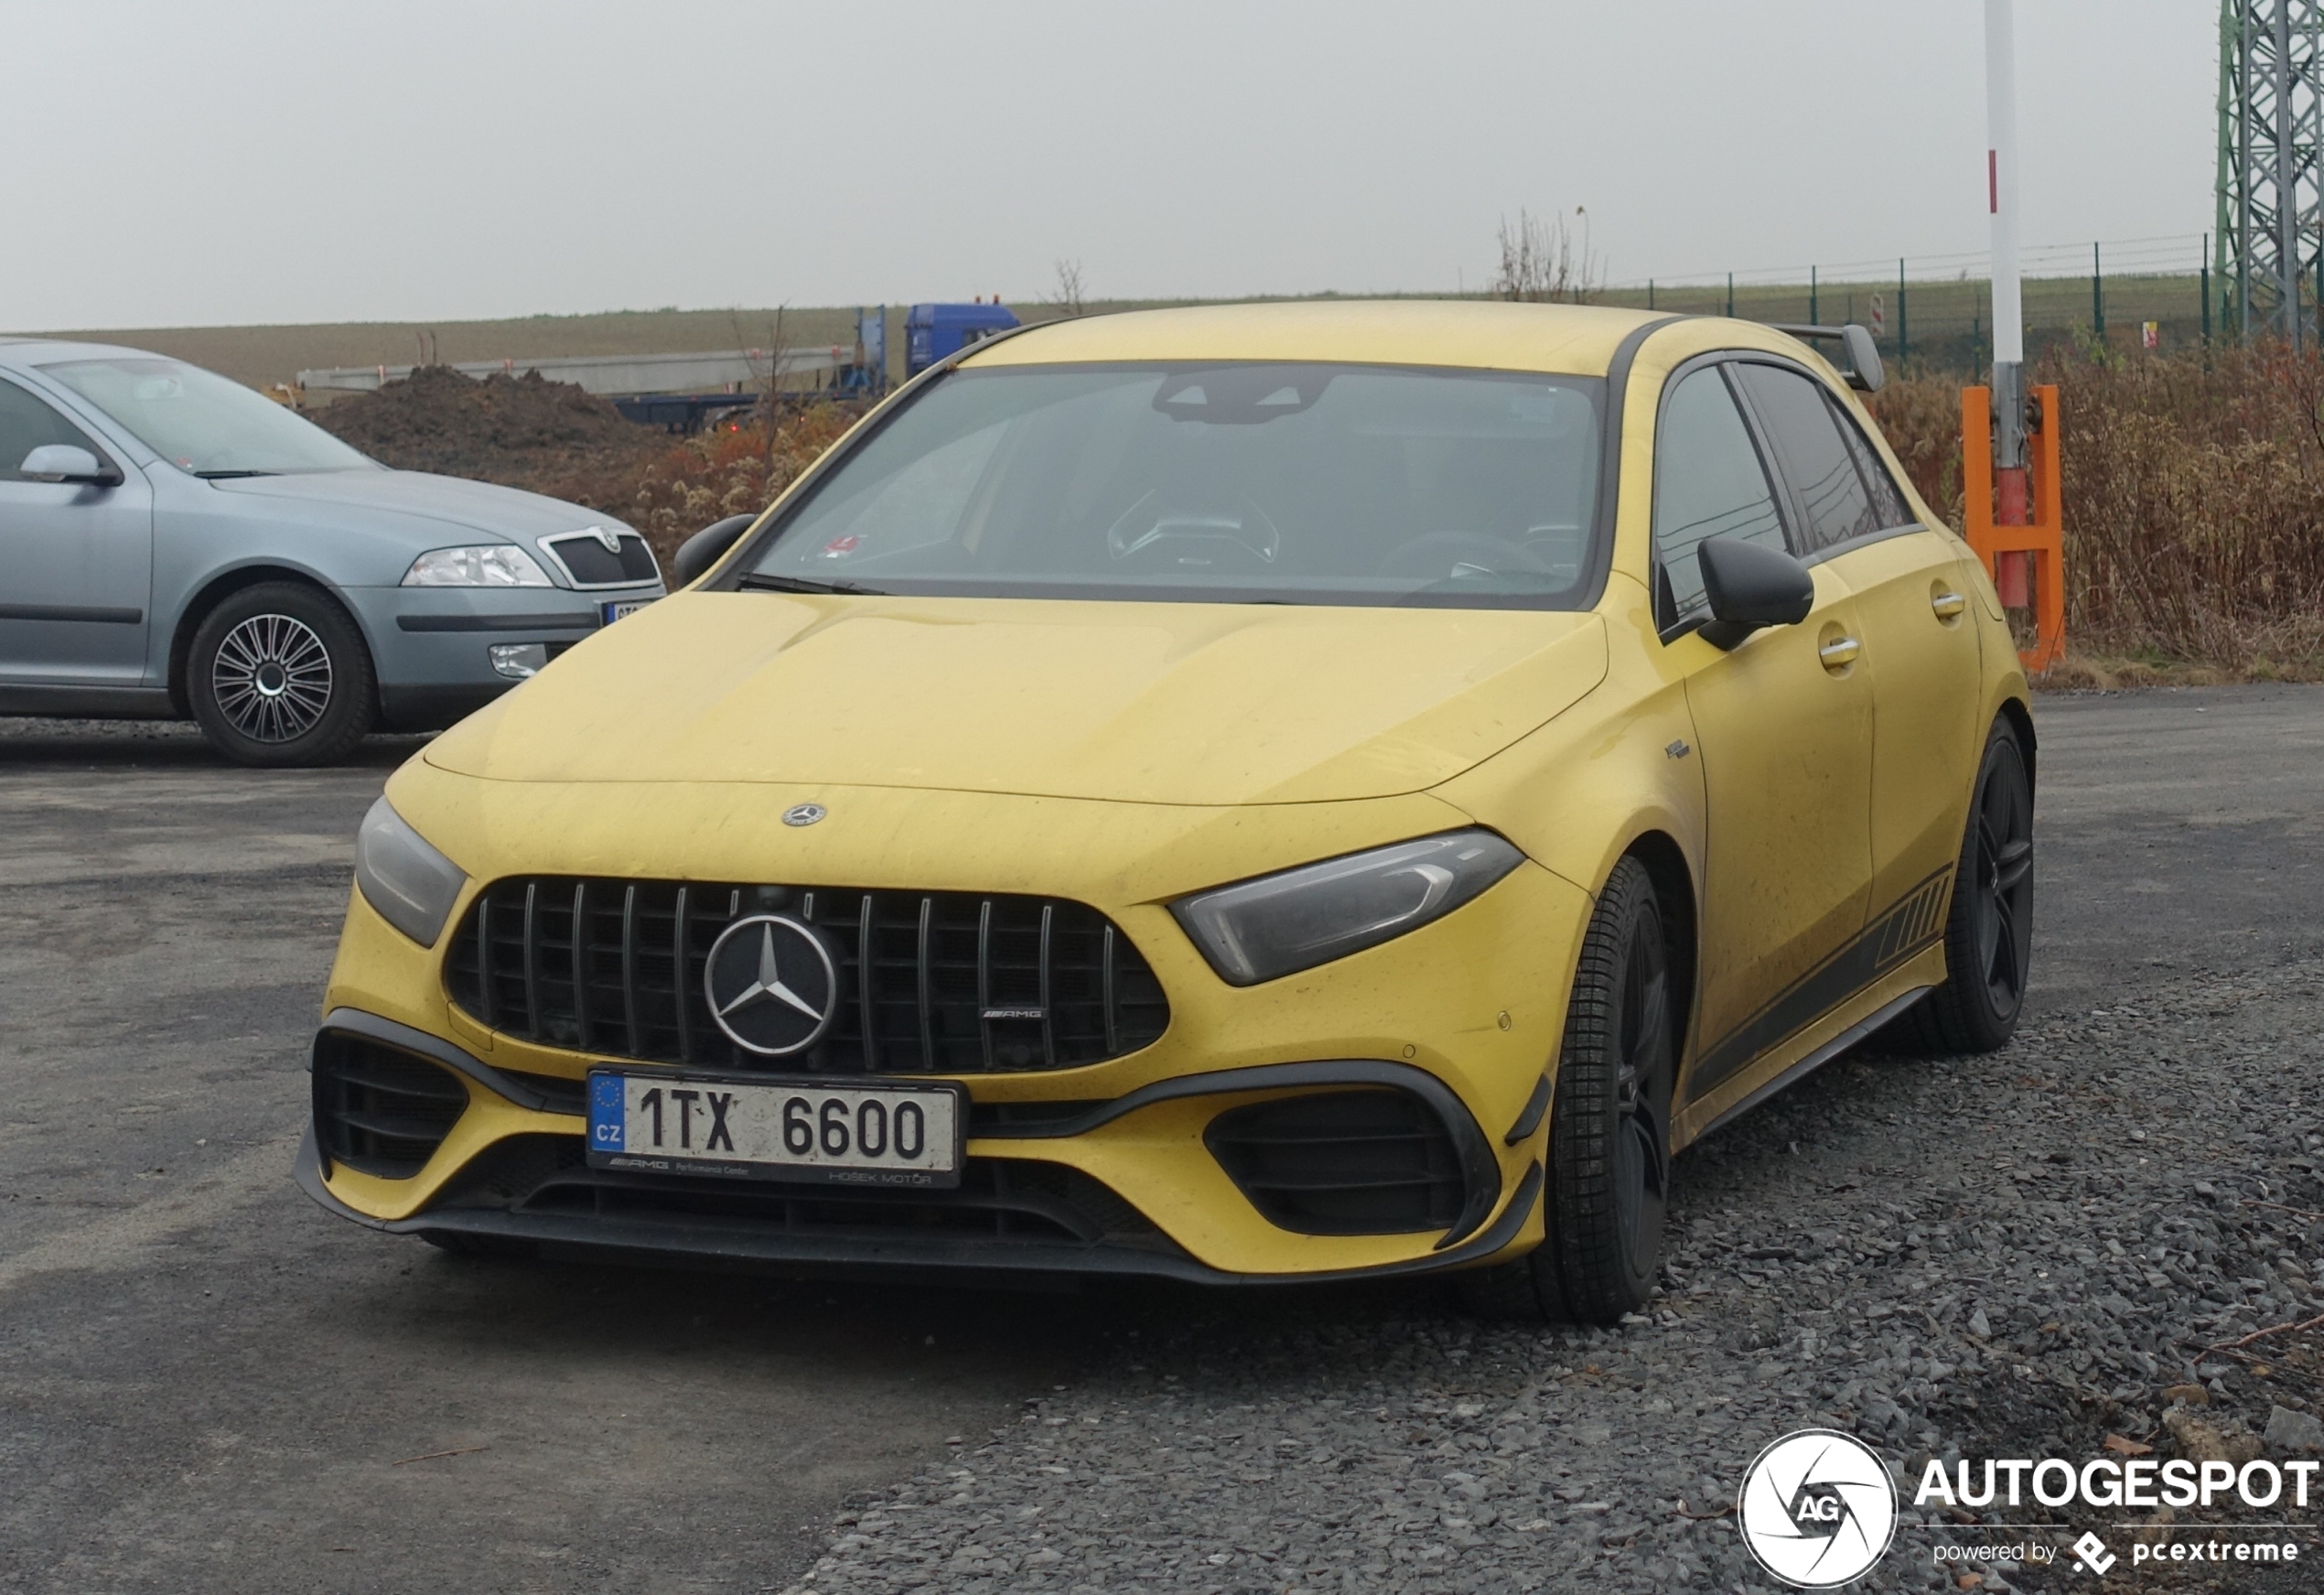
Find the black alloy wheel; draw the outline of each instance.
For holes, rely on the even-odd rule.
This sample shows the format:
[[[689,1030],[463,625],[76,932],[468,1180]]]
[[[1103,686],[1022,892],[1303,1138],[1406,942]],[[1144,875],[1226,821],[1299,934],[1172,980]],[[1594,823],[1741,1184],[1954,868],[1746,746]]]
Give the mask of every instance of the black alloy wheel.
[[[2015,1031],[2023,1008],[2031,965],[2034,887],[2033,791],[2017,733],[2006,717],[1996,722],[1989,738],[1974,792],[1944,933],[1947,978],[1905,1017],[1905,1038],[1917,1051],[1940,1054],[1985,1053],[2001,1048]]]
[[[195,717],[212,746],[233,761],[260,768],[328,764],[344,758],[371,728],[376,713],[374,676],[368,652],[350,617],[326,593],[300,583],[270,581],[233,592],[204,617],[192,640],[186,668],[187,695]]]
[[[1656,1286],[1670,1193],[1669,1125],[1676,1062],[1670,960],[1664,921],[1651,878],[1638,859],[1626,858],[1614,869],[1588,927],[1569,1006],[1552,1098],[1544,1241],[1523,1259],[1456,1277],[1469,1308],[1489,1317],[1611,1323],[1646,1306]]]

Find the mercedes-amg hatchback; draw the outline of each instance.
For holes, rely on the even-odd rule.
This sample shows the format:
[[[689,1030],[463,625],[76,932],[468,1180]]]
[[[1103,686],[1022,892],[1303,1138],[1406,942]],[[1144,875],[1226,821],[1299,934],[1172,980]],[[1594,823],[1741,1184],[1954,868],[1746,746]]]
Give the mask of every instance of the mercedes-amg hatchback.
[[[1172,310],[1058,322],[980,344],[871,414],[756,523],[696,540],[687,589],[577,647],[406,764],[362,826],[358,878],[313,1057],[314,1119],[299,1177],[335,1212],[454,1246],[583,1248],[818,1266],[1296,1280],[1458,1269],[1486,1307],[1609,1319],[1652,1289],[1673,1153],[1876,1029],[1901,1018],[1935,1047],[1993,1048],[2016,1023],[2029,962],[2033,737],[2017,657],[1978,562],[1912,493],[1837,367],[1785,334],[1748,323],[1561,307],[1403,301]],[[1850,375],[1877,383],[1868,340],[1851,335]]]

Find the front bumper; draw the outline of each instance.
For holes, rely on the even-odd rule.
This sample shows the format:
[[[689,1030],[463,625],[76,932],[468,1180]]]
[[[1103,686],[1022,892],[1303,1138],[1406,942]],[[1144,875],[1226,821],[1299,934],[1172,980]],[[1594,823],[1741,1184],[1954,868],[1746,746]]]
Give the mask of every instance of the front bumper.
[[[328,1014],[315,1049],[316,1109],[296,1159],[296,1179],[315,1201],[339,1216],[385,1233],[459,1235],[591,1253],[655,1255],[700,1262],[782,1265],[815,1271],[876,1269],[941,1274],[1145,1276],[1203,1283],[1281,1283],[1383,1277],[1461,1266],[1500,1255],[1537,1232],[1541,1162],[1529,1156],[1513,1189],[1504,1180],[1500,1148],[1530,1142],[1539,1126],[1546,1080],[1498,1145],[1441,1080],[1408,1064],[1375,1060],[1309,1061],[1175,1076],[1108,1101],[1070,1104],[1073,1112],[1025,1118],[989,1109],[972,1120],[967,1178],[955,1192],[882,1191],[605,1170],[586,1165],[578,1082],[501,1071],[437,1037],[355,1009]],[[1352,1090],[1406,1094],[1447,1128],[1458,1168],[1461,1210],[1447,1230],[1402,1235],[1412,1255],[1387,1260],[1273,1272],[1235,1271],[1200,1261],[1103,1183],[1041,1154],[1164,1109],[1193,1109],[1209,1118],[1232,1105]],[[334,1051],[351,1045],[447,1070],[468,1097],[428,1163],[454,1165],[424,1207],[402,1218],[384,1218],[354,1204],[390,1181],[335,1161],[324,1149],[335,1110],[326,1101]]]
[[[458,1078],[439,1136],[383,1173],[336,1163],[326,1138],[302,1180],[333,1210],[375,1227],[780,1264],[1144,1275],[1210,1281],[1344,1278],[1452,1267],[1519,1253],[1537,1244],[1545,1070],[1555,1054],[1590,900],[1578,887],[1528,863],[1465,907],[1408,935],[1298,975],[1242,989],[1221,983],[1170,917],[1167,901],[1191,888],[1468,822],[1434,798],[1210,811],[950,792],[644,783],[592,790],[457,778],[416,760],[390,783],[390,798],[475,876],[448,922],[457,925],[500,859],[575,875],[842,882],[869,889],[1037,891],[1090,905],[1122,928],[1169,997],[1169,1025],[1159,1040],[1104,1062],[954,1075],[970,1097],[968,1205],[1054,1219],[1037,1244],[999,1222],[977,1234],[953,1211],[849,1212],[776,1181],[719,1181],[715,1189],[582,1169],[582,1083],[591,1066],[654,1067],[497,1031],[451,1003],[444,970],[453,934],[421,949],[351,894],[326,1020],[425,1058]],[[1285,1099],[1352,1092],[1392,1093],[1434,1115],[1458,1166],[1458,1200],[1431,1203],[1426,1222],[1358,1233],[1279,1223],[1212,1141],[1215,1120]],[[834,819],[769,836],[766,816],[802,798],[829,804]]]

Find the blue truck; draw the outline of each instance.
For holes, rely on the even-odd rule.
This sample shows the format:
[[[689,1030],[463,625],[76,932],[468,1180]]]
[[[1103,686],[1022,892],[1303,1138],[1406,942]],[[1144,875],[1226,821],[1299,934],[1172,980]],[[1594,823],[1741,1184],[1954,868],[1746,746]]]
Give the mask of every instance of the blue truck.
[[[990,304],[922,304],[910,307],[906,322],[906,375],[909,378],[970,344],[995,333],[1019,326],[1019,319],[997,300]]]

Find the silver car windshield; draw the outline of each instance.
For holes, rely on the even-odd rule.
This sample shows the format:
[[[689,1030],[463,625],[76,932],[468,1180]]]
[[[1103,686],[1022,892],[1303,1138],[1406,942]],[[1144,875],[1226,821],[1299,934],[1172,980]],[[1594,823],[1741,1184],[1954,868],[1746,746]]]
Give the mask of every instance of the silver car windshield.
[[[1588,593],[1604,383],[1589,378],[1334,364],[1214,363],[1206,365],[1060,366],[952,372],[905,406],[793,505],[732,582],[744,588],[1244,602],[1570,608]]]
[[[194,366],[164,358],[123,356],[58,362],[38,367],[42,373],[72,390],[164,458],[192,474],[211,478],[315,472],[374,467],[365,456],[300,416],[240,383]]]

